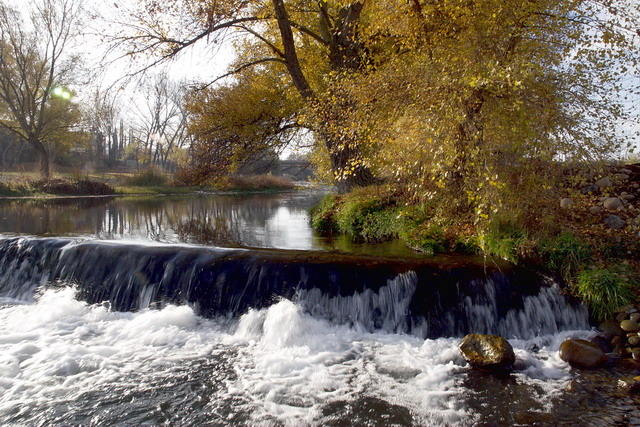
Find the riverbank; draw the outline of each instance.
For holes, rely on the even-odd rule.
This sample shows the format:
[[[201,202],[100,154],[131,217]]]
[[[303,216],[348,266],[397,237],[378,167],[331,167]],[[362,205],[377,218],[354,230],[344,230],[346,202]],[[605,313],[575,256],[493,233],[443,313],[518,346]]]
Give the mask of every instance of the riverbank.
[[[431,254],[452,252],[463,253],[479,253],[511,261],[515,264],[543,270],[560,277],[569,285],[569,290],[589,304],[596,319],[610,318],[618,307],[640,300],[638,282],[640,274],[640,207],[637,202],[640,198],[640,164],[607,166],[599,174],[586,170],[567,170],[557,188],[548,190],[534,214],[525,218],[508,212],[480,218],[462,215],[454,218],[441,215],[437,200],[419,203],[409,202],[401,191],[387,184],[357,190],[345,195],[328,195],[312,210],[312,223],[315,230],[324,235],[346,235],[355,242],[380,242],[397,239],[416,251]]]
[[[284,178],[268,175],[229,177],[215,184],[197,187],[180,185],[169,181],[166,177],[143,173],[139,175],[127,176],[111,182],[107,182],[82,178],[54,178],[47,180],[38,180],[27,177],[12,177],[0,181],[0,198],[43,198],[124,195],[176,195],[191,194],[199,192],[233,192],[237,193],[252,192],[273,192],[294,190],[296,186],[293,182]]]

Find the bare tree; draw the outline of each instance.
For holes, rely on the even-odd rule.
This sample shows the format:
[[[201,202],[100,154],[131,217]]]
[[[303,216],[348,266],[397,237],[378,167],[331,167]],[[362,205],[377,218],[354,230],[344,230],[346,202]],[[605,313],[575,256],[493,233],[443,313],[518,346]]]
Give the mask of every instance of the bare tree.
[[[74,126],[79,118],[79,111],[73,103],[69,102],[70,92],[62,88],[68,83],[78,59],[67,55],[67,51],[72,40],[77,34],[82,13],[79,3],[75,0],[40,0],[32,4],[28,15],[30,19],[24,20],[20,11],[11,8],[4,0],[0,0],[0,126],[17,135],[22,140],[33,146],[38,155],[41,175],[45,178],[49,178],[51,173],[50,166],[52,149],[64,133]]]
[[[187,117],[184,105],[184,90],[182,85],[173,81],[164,73],[149,76],[142,86],[142,95],[135,101],[135,109],[139,125],[137,130],[139,147],[138,151],[144,163],[164,166],[165,169],[169,166],[171,155],[178,149],[182,149],[189,139],[187,128]]]

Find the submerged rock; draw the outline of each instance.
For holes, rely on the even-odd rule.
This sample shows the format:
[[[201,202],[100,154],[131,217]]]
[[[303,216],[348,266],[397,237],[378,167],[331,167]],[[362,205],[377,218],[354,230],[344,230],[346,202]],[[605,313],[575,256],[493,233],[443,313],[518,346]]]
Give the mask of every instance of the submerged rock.
[[[508,369],[512,367],[515,361],[515,354],[512,347],[507,340],[499,336],[493,335],[469,334],[462,339],[459,348],[466,361],[474,368],[495,369]]]
[[[571,365],[586,368],[594,368],[603,364],[607,359],[604,352],[598,345],[585,340],[575,339],[570,339],[563,342],[560,347],[560,358]]]

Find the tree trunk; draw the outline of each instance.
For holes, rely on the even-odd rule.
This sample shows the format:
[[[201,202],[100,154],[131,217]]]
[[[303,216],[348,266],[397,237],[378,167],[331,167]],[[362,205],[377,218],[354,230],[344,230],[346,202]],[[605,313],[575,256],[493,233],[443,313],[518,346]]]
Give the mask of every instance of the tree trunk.
[[[333,172],[338,178],[335,183],[340,193],[345,193],[356,187],[371,185],[376,181],[368,166],[361,165],[350,173],[345,175],[345,171],[349,170],[353,160],[361,157],[356,141],[350,141],[346,144],[340,143],[321,125],[318,132],[323,139],[330,154]],[[314,104],[318,104],[316,95],[311,88],[303,72],[298,59],[291,24],[283,0],[272,0],[275,14],[277,20],[284,49],[284,58],[287,70],[294,85],[305,101]],[[346,42],[354,36],[356,22],[359,18],[362,7],[361,3],[357,2],[350,6],[345,8],[341,17],[341,26],[335,35],[330,60],[334,68],[342,68],[355,69],[360,65],[358,54],[360,47],[354,39],[349,43]],[[334,116],[331,120],[339,120],[340,115]]]
[[[42,179],[48,180],[51,178],[50,163],[50,154],[46,147],[43,143],[38,140],[31,140],[29,141],[34,148],[37,154],[40,167],[40,172]]]

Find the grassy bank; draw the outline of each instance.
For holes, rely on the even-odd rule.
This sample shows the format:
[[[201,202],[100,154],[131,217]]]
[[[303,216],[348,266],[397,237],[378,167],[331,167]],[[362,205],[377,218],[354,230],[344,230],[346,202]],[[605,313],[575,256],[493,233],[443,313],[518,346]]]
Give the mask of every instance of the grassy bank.
[[[612,229],[588,216],[574,206],[570,209],[558,209],[552,224],[528,223],[515,216],[496,215],[481,222],[468,221],[463,218],[441,217],[435,203],[407,203],[399,192],[388,186],[377,186],[360,189],[345,195],[327,195],[312,211],[312,224],[315,230],[325,235],[346,235],[355,242],[380,242],[397,239],[416,251],[428,254],[451,252],[470,254],[476,253],[508,260],[515,264],[543,270],[562,278],[571,292],[589,304],[595,317],[601,319],[610,317],[615,309],[638,299],[640,271],[640,242],[633,224],[624,229]]]
[[[275,192],[295,189],[293,182],[284,178],[268,175],[242,176],[224,178],[216,182],[201,186],[186,186],[176,182],[168,175],[154,168],[150,168],[134,174],[112,174],[103,179],[99,177],[59,177],[48,180],[36,179],[31,176],[5,175],[0,182],[0,197],[32,197],[67,196],[124,195],[143,195],[188,194],[200,191],[249,192]]]

